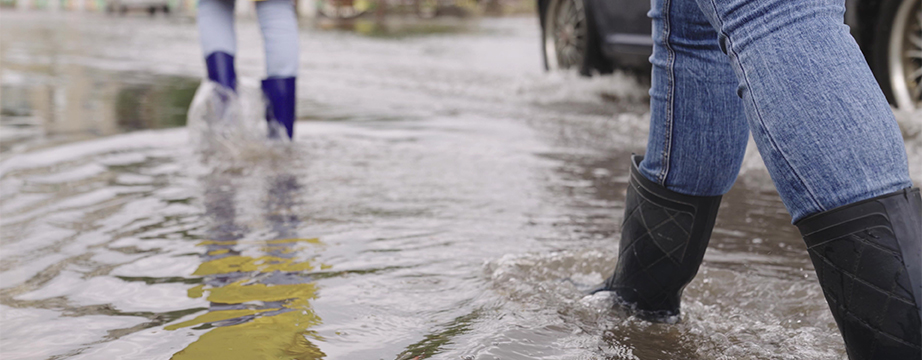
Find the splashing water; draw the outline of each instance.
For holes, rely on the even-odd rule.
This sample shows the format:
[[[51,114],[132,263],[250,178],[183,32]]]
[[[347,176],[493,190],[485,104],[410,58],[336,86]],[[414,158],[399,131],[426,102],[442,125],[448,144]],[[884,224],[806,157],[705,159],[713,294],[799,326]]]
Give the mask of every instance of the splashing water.
[[[269,133],[284,133],[284,129],[276,122],[267,122],[265,116],[266,103],[257,83],[251,79],[241,79],[236,92],[212,81],[204,80],[197,90],[189,109],[187,126],[192,144],[206,164],[221,167],[250,165],[267,162],[273,163],[282,158],[288,156],[292,148],[287,140],[270,138]]]

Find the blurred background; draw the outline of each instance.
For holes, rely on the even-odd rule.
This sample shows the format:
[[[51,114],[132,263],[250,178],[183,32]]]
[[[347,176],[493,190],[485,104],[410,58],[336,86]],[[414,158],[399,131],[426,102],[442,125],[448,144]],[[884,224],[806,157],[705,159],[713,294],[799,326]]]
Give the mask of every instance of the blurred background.
[[[196,1],[176,0],[89,0],[61,1],[3,0],[0,12],[4,18],[2,82],[3,150],[7,150],[41,132],[44,141],[63,136],[80,138],[141,129],[183,126],[187,110],[199,82],[195,72],[204,69],[204,62],[194,63]],[[365,36],[399,38],[417,35],[471,32],[481,17],[534,16],[535,2],[522,0],[421,0],[386,1],[366,0],[304,0],[296,3],[299,22],[305,32],[324,31],[351,32]],[[111,67],[112,56],[100,56],[104,47],[118,47],[122,41],[154,50],[177,45],[177,41],[188,41],[185,55],[173,54],[171,61],[187,63],[187,71],[152,72],[126,64]],[[236,16],[246,27],[255,22],[255,8],[251,0],[236,1]],[[241,48],[251,47],[246,53],[261,55],[263,50],[260,43],[246,44],[257,31],[253,34],[243,34]],[[171,27],[184,38],[169,38],[153,33]],[[81,63],[66,61],[75,56],[93,60]],[[109,53],[120,60],[132,55]],[[29,61],[34,56],[41,56],[44,61]],[[67,121],[54,121],[67,113]]]
[[[403,1],[355,0],[305,0],[295,2],[297,12],[300,17],[309,19],[321,16],[332,19],[353,19],[372,13],[378,16],[388,14],[409,14],[424,18],[430,18],[447,15],[466,16],[485,14],[494,16],[508,14],[523,14],[536,11],[534,1],[510,0],[407,0]],[[114,1],[96,0],[5,0],[1,3],[4,9],[54,11],[93,12],[104,12],[125,15],[131,12],[140,12],[152,15],[162,14],[180,16],[194,16],[197,2],[185,0],[146,1],[138,0],[118,0]],[[237,0],[237,15],[252,15],[254,11],[251,3]]]

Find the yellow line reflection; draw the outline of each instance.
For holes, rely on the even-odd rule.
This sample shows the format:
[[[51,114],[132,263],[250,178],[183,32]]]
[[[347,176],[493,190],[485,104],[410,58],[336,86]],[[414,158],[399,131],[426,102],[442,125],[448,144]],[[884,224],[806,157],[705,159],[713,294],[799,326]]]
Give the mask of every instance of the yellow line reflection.
[[[308,360],[321,359],[326,356],[318,347],[309,341],[308,337],[317,337],[311,332],[305,329],[320,323],[319,319],[311,313],[305,315],[297,310],[273,316],[260,317],[248,322],[236,325],[216,328],[203,335],[195,342],[173,355],[172,360],[232,360],[286,359]]]
[[[326,355],[311,340],[323,340],[308,328],[321,324],[321,320],[312,310],[310,300],[317,298],[317,286],[299,273],[314,270],[315,264],[284,256],[294,255],[299,244],[322,245],[318,239],[282,239],[265,241],[203,241],[199,245],[209,247],[206,257],[217,257],[201,263],[193,274],[205,277],[205,284],[188,289],[189,298],[205,298],[212,303],[213,310],[186,321],[166,326],[166,331],[199,326],[196,330],[212,328],[187,347],[173,355],[173,360],[244,359],[321,359]],[[256,247],[265,255],[257,257],[238,255],[230,248],[241,244],[250,248]],[[321,270],[330,267],[320,263]]]

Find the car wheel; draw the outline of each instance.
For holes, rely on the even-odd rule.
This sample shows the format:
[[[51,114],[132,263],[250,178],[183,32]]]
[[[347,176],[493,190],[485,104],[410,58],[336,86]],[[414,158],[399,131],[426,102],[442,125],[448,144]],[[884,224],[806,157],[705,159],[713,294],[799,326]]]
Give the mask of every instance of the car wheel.
[[[873,69],[880,84],[889,101],[900,109],[910,111],[917,109],[922,109],[922,3],[918,0],[885,0],[882,4],[873,46]]]
[[[607,73],[612,72],[612,65],[603,56],[599,39],[599,35],[590,12],[586,5],[586,0],[549,0],[544,13],[543,25],[543,52],[546,70],[552,70],[577,68],[582,75],[590,75],[594,72]]]

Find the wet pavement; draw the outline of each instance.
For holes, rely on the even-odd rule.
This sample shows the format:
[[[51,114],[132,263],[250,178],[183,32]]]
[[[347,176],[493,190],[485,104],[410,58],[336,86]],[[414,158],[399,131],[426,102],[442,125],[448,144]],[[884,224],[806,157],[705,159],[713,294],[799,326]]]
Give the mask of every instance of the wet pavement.
[[[187,19],[4,12],[0,30],[2,109],[0,156],[0,357],[10,359],[843,359],[844,349],[802,243],[755,153],[749,152],[739,181],[725,198],[701,272],[685,291],[682,324],[648,324],[610,309],[604,297],[584,297],[581,291],[613,270],[630,153],[643,151],[648,113],[644,84],[624,75],[585,79],[569,73],[544,74],[539,57],[537,20],[529,18],[465,20],[400,31],[322,30],[303,25],[296,143],[284,149],[247,148],[231,157],[201,151],[194,127],[185,129],[186,112],[203,73],[194,24]],[[242,95],[253,99],[263,63],[258,29],[250,20],[237,24]],[[912,114],[901,117],[915,181],[920,181],[922,139]]]

